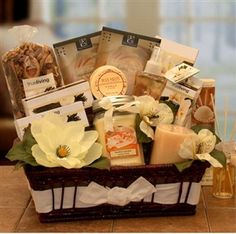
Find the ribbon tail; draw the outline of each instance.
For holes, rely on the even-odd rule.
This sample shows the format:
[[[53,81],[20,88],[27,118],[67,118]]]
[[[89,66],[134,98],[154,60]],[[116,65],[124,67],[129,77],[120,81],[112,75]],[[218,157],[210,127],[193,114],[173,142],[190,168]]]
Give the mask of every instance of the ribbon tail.
[[[107,196],[109,189],[107,189],[104,187],[94,182],[91,182],[81,193],[79,197],[79,201],[80,201],[86,204],[98,205],[103,204],[107,202]]]
[[[143,177],[141,176],[130,185],[127,189],[130,193],[131,194],[130,201],[136,201],[134,202],[140,201],[146,197],[150,195],[155,192],[156,192],[156,188],[148,181]]]
[[[105,132],[114,132],[113,121],[113,115],[114,107],[111,108],[104,113],[104,124]]]

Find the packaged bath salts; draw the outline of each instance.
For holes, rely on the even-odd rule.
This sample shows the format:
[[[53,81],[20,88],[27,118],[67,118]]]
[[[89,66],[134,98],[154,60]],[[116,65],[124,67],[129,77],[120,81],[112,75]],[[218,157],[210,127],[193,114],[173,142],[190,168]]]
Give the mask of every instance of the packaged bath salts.
[[[2,57],[2,61],[6,80],[10,94],[13,110],[14,118],[17,119],[25,116],[24,109],[22,103],[23,98],[32,96],[54,89],[63,85],[63,81],[52,49],[48,46],[34,43],[32,41],[33,36],[38,32],[37,28],[26,25],[21,26],[16,26],[8,31],[19,41],[19,46],[5,53]]]

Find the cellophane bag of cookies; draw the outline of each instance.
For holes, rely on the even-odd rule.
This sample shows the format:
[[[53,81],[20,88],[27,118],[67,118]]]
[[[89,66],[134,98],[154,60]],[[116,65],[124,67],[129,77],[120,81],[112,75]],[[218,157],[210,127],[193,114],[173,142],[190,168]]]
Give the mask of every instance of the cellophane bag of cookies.
[[[101,33],[100,31],[94,33],[82,36],[53,44],[54,48],[60,68],[65,84],[69,84],[81,80],[89,80],[90,75],[94,71],[97,53],[97,50]]]
[[[154,46],[160,47],[161,39],[152,37],[145,36],[137,34],[114,29],[106,27],[103,27],[99,44],[97,58],[95,67],[97,68],[104,65],[111,65],[116,67],[122,71],[125,75],[128,81],[128,85],[127,94],[132,96],[135,79],[136,73],[143,70],[147,62],[151,55]]]
[[[63,80],[52,49],[48,46],[34,43],[32,41],[33,36],[38,32],[37,28],[27,25],[20,26],[15,26],[8,31],[15,37],[19,44],[19,46],[5,53],[2,57],[2,62],[6,80],[10,95],[13,109],[13,114],[15,119],[21,118],[25,116],[22,100],[24,98],[34,96],[41,93],[54,89],[63,85]]]

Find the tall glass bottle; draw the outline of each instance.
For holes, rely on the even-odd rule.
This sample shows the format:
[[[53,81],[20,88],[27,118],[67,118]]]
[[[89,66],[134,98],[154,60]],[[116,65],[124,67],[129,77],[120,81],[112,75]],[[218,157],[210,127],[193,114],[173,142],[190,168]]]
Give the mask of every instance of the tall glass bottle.
[[[235,174],[235,170],[234,166],[230,163],[231,155],[235,149],[233,147],[234,144],[230,142],[222,142],[222,147],[227,159],[227,163],[225,167],[219,168],[213,168],[213,196],[214,196],[218,198],[232,198],[234,195],[234,184]]]

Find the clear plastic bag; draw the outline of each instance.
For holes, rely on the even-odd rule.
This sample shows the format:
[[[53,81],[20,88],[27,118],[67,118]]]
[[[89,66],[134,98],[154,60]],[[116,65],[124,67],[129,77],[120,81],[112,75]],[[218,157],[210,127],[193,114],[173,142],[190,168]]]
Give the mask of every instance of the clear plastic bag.
[[[38,32],[37,28],[26,25],[21,26],[16,26],[8,31],[18,40],[19,46],[5,53],[2,57],[2,62],[6,80],[10,94],[13,110],[14,118],[17,119],[25,116],[24,109],[22,103],[22,98],[33,96],[61,86],[63,85],[63,81],[52,49],[49,46],[32,43],[31,41],[34,35]]]

